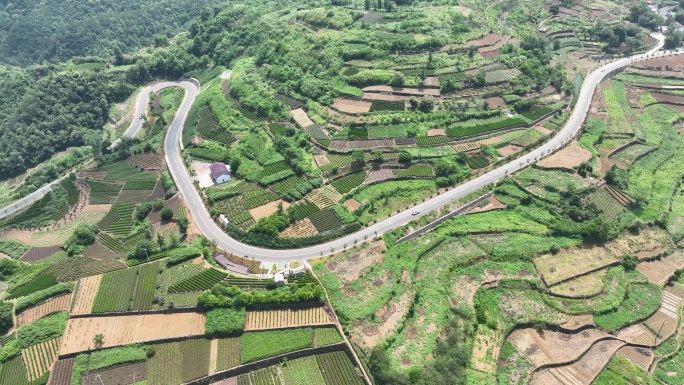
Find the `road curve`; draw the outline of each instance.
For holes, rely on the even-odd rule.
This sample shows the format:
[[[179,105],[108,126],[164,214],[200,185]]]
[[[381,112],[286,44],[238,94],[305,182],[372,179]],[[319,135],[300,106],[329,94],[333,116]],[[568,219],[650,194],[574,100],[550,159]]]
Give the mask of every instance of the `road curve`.
[[[186,95],[168,132],[165,143],[166,162],[180,192],[186,201],[200,231],[209,239],[216,242],[219,247],[240,256],[246,256],[260,261],[277,262],[312,258],[331,254],[331,250],[338,251],[363,240],[365,236],[370,238],[406,224],[416,218],[410,213],[417,208],[424,214],[499,180],[527,165],[549,155],[569,142],[580,130],[588,111],[594,90],[599,83],[608,75],[624,68],[634,61],[645,59],[663,47],[663,41],[661,37],[657,46],[646,53],[622,59],[606,64],[588,75],[583,83],[576,105],[566,124],[557,134],[541,147],[481,176],[409,209],[357,232],[326,243],[299,249],[278,250],[261,248],[239,242],[226,234],[213,220],[194,186],[189,174],[183,163],[179,146],[182,135],[182,128],[189,109],[198,91],[197,85],[188,81],[163,83],[155,86],[159,88],[177,86],[185,88]],[[143,105],[147,104],[147,93],[142,93]]]

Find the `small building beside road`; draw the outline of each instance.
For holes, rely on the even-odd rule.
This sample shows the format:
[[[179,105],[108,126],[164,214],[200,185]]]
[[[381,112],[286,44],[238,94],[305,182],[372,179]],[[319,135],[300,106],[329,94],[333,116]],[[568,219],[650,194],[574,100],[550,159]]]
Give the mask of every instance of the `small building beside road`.
[[[231,177],[231,173],[230,166],[226,166],[223,162],[215,162],[210,165],[210,175],[217,185],[223,183],[230,181]]]

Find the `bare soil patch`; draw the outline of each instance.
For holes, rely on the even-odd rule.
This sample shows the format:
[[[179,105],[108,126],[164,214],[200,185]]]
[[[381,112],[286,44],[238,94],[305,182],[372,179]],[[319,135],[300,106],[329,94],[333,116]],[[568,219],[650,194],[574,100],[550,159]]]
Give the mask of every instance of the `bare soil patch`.
[[[535,126],[534,129],[539,132],[546,136],[550,135],[553,131],[546,128],[542,126]]]
[[[71,314],[74,315],[90,314],[95,297],[98,290],[102,275],[97,275],[80,279],[76,288],[74,304]]]
[[[500,35],[495,33],[491,33],[479,39],[470,41],[465,44],[468,47],[472,46],[476,47],[493,45],[502,39],[502,35]]]
[[[490,107],[499,107],[506,106],[506,104],[503,98],[496,96],[494,97],[492,97],[485,99],[487,103],[488,103]]]
[[[563,384],[590,384],[598,374],[605,366],[615,352],[624,345],[624,342],[617,340],[611,339],[597,342],[592,346],[580,360],[572,364],[543,370],[535,374],[532,379],[531,384],[536,385],[542,385],[553,384],[554,382],[541,381],[543,372],[548,372]]]
[[[291,113],[295,121],[302,127],[307,127],[313,125],[314,123],[308,116],[304,110],[300,108],[298,109],[292,110]]]
[[[359,208],[361,205],[359,202],[353,199],[349,199],[345,201],[344,204],[350,211],[353,211]]]
[[[615,257],[611,255],[603,247],[595,247],[591,248],[573,248],[561,251],[555,255],[551,254],[547,254],[533,259],[533,262],[541,275],[546,285],[551,286],[562,281],[593,270],[607,266],[618,261]]]
[[[629,343],[650,346],[654,346],[658,344],[662,341],[642,323],[638,323],[630,326],[625,327],[618,332],[617,337],[618,338]]]
[[[364,113],[369,112],[372,105],[372,103],[363,101],[350,100],[348,99],[338,98],[333,101],[332,107],[337,109],[342,112],[349,113]]]
[[[440,90],[431,88],[412,88],[398,87],[386,86],[380,85],[382,86],[371,86],[363,88],[363,92],[391,92],[402,95],[410,95],[425,96],[423,95],[440,96]]]
[[[249,211],[253,218],[257,221],[262,218],[267,217],[274,213],[278,210],[278,205],[282,203],[283,210],[286,210],[290,205],[289,203],[282,200],[279,200],[260,206],[250,210]]]
[[[434,87],[438,88],[442,85],[441,84],[438,77],[434,76],[432,77],[426,77],[424,81],[423,80],[423,85],[427,87]]]
[[[99,212],[106,213],[110,211],[112,206],[111,204],[89,204],[81,211],[85,213],[90,212]]]
[[[322,153],[318,154],[314,154],[314,159],[319,168],[322,166],[327,165],[331,163],[326,153]]]
[[[594,324],[593,315],[589,314],[590,315],[574,315],[568,316],[564,323],[559,324],[564,328],[570,330],[575,330],[585,326],[592,325]]]
[[[494,49],[496,50],[492,50],[481,52],[480,51],[480,55],[485,59],[492,59],[497,57],[501,55],[501,54],[498,49]]]
[[[643,274],[652,282],[660,286],[664,285],[668,278],[674,274],[678,270],[684,268],[684,256],[679,251],[659,259],[642,262],[637,265],[637,270]]]
[[[665,56],[642,61],[635,63],[635,68],[663,67],[669,66],[674,69],[679,68],[684,68],[684,64],[679,56]]]
[[[505,158],[515,154],[523,149],[522,147],[511,144],[508,145],[503,147],[498,148],[497,151],[498,152],[500,156]]]
[[[634,363],[642,367],[643,369],[648,370],[649,367],[654,358],[652,350],[647,348],[631,346],[624,346],[616,352],[617,355],[628,359]]]
[[[210,163],[206,162],[196,161],[191,162],[191,166],[195,173],[194,180],[198,181],[200,187],[210,187],[214,185],[214,181],[211,177],[210,170]]]
[[[446,130],[443,128],[435,128],[428,130],[427,135],[428,136],[445,136],[446,134]]]
[[[672,241],[665,231],[656,227],[646,227],[636,234],[626,231],[621,234],[617,239],[608,243],[604,246],[608,251],[615,255],[633,254],[640,258],[648,258],[668,251],[674,248]]]
[[[17,326],[22,326],[35,321],[43,317],[53,313],[68,310],[71,299],[71,293],[52,298],[51,298],[40,304],[23,311],[16,316],[17,322]]]
[[[661,102],[673,103],[676,104],[684,104],[684,97],[680,96],[667,94],[659,93],[652,93],[651,95],[656,99]]]
[[[591,347],[594,342],[603,337],[607,336],[606,333],[595,328],[591,329],[587,329],[575,334],[546,330],[539,332],[532,328],[527,328],[514,331],[508,339],[525,357],[537,367],[548,364],[565,362],[573,360],[580,356]]]
[[[406,101],[410,100],[410,96],[400,95],[394,95],[384,94],[378,93],[368,92],[363,95],[362,100],[389,101]]]
[[[26,244],[30,244],[32,239],[33,232],[29,230],[23,230],[12,229],[0,231],[0,239],[10,239],[19,241]]]
[[[507,206],[503,203],[493,196],[490,196],[487,200],[483,201],[480,205],[475,206],[465,212],[464,214],[469,214],[480,213],[495,210],[506,208]]]
[[[61,247],[58,245],[54,246],[40,247],[34,247],[28,250],[25,254],[20,257],[20,260],[24,262],[33,262],[41,260],[50,256],[56,253],[61,250]]]
[[[141,342],[204,334],[205,316],[201,313],[175,313],[173,314],[152,314],[81,318],[68,320],[59,355],[81,352],[93,348],[93,339],[96,334],[105,334],[103,348]]]
[[[372,183],[393,178],[394,178],[394,175],[391,169],[383,169],[379,170],[371,171],[368,175],[365,181],[366,184]]]
[[[92,245],[88,246],[85,250],[83,254],[86,257],[99,260],[111,260],[116,259],[119,255],[97,242]]]
[[[114,385],[129,385],[134,384],[147,378],[147,365],[145,362],[130,364],[82,375],[81,385],[99,385],[103,384]]]
[[[385,256],[382,252],[385,248],[384,241],[373,241],[356,249],[341,253],[331,258],[326,267],[330,272],[335,274],[342,283],[350,283],[358,279],[362,276],[364,270],[380,263]]]
[[[538,166],[546,168],[563,168],[572,169],[591,159],[592,153],[578,145],[575,141],[571,145],[542,160],[538,162]]]

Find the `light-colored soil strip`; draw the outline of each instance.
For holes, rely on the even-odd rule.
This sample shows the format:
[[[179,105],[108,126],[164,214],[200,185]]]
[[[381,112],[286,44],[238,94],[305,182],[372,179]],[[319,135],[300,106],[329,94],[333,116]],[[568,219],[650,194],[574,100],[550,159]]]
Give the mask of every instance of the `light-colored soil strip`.
[[[262,218],[267,217],[274,213],[278,210],[278,204],[282,204],[283,210],[286,210],[290,205],[289,203],[282,200],[278,200],[255,208],[250,210],[249,211],[255,221],[257,221]]]
[[[304,218],[304,219],[297,221],[280,233],[280,236],[286,238],[291,238],[306,237],[316,235],[318,231],[309,218]]]
[[[77,286],[76,291],[74,305],[71,314],[76,315],[90,314],[96,294],[98,290],[102,275],[97,275],[80,279]]]
[[[643,274],[652,282],[660,286],[664,285],[668,278],[678,270],[684,268],[684,255],[677,253],[672,254],[655,260],[642,262],[637,265],[637,270]]]
[[[47,315],[57,312],[67,310],[69,307],[71,298],[71,294],[66,294],[53,298],[52,298],[41,304],[23,311],[17,315],[17,326],[22,326],[35,321]]]
[[[60,351],[60,355],[75,353],[93,349],[93,340],[96,334],[104,334],[104,341],[102,348],[149,341],[191,336],[205,334],[205,316],[201,313],[175,313],[173,314],[153,314],[79,318],[68,320]]]
[[[213,338],[210,342],[210,349],[209,370],[209,375],[213,375],[216,371],[218,356],[218,340]]]
[[[328,314],[323,307],[314,307],[316,308],[300,309],[257,310],[246,312],[245,323],[245,330],[255,330],[281,328],[329,324],[333,322]]]
[[[310,126],[314,124],[315,123],[311,120],[303,109],[299,108],[299,109],[292,110],[291,113],[294,119],[302,128]]]
[[[588,249],[582,248],[575,248],[565,251],[560,252],[555,255],[549,253],[532,260],[547,286],[551,286],[574,277],[616,263],[617,259],[608,253],[604,248],[598,247]]]
[[[654,358],[652,350],[647,348],[630,346],[624,346],[617,351],[616,354],[629,360],[642,367],[643,369],[648,370],[649,367]]]

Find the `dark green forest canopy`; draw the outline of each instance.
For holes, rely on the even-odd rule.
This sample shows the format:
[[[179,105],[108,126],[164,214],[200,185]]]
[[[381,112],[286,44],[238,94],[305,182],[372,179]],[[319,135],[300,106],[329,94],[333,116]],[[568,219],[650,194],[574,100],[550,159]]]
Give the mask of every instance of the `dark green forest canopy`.
[[[102,128],[108,117],[108,110],[112,102],[127,97],[132,90],[130,86],[115,79],[103,72],[82,72],[58,71],[52,68],[43,66],[31,68],[27,70],[19,69],[6,70],[0,80],[0,176],[5,177],[20,174],[26,169],[46,160],[56,153],[70,146],[80,146],[89,143],[93,138],[99,142],[93,144],[98,147]]]
[[[72,57],[92,55],[106,57],[111,57],[115,46],[119,46],[125,52],[133,52],[141,47],[153,44],[155,35],[161,34],[170,37],[184,30],[187,23],[200,15],[206,7],[222,3],[225,0],[101,0],[93,1],[71,0],[15,0],[13,1],[0,1],[0,62],[15,65],[24,65],[46,61],[62,61]]]

